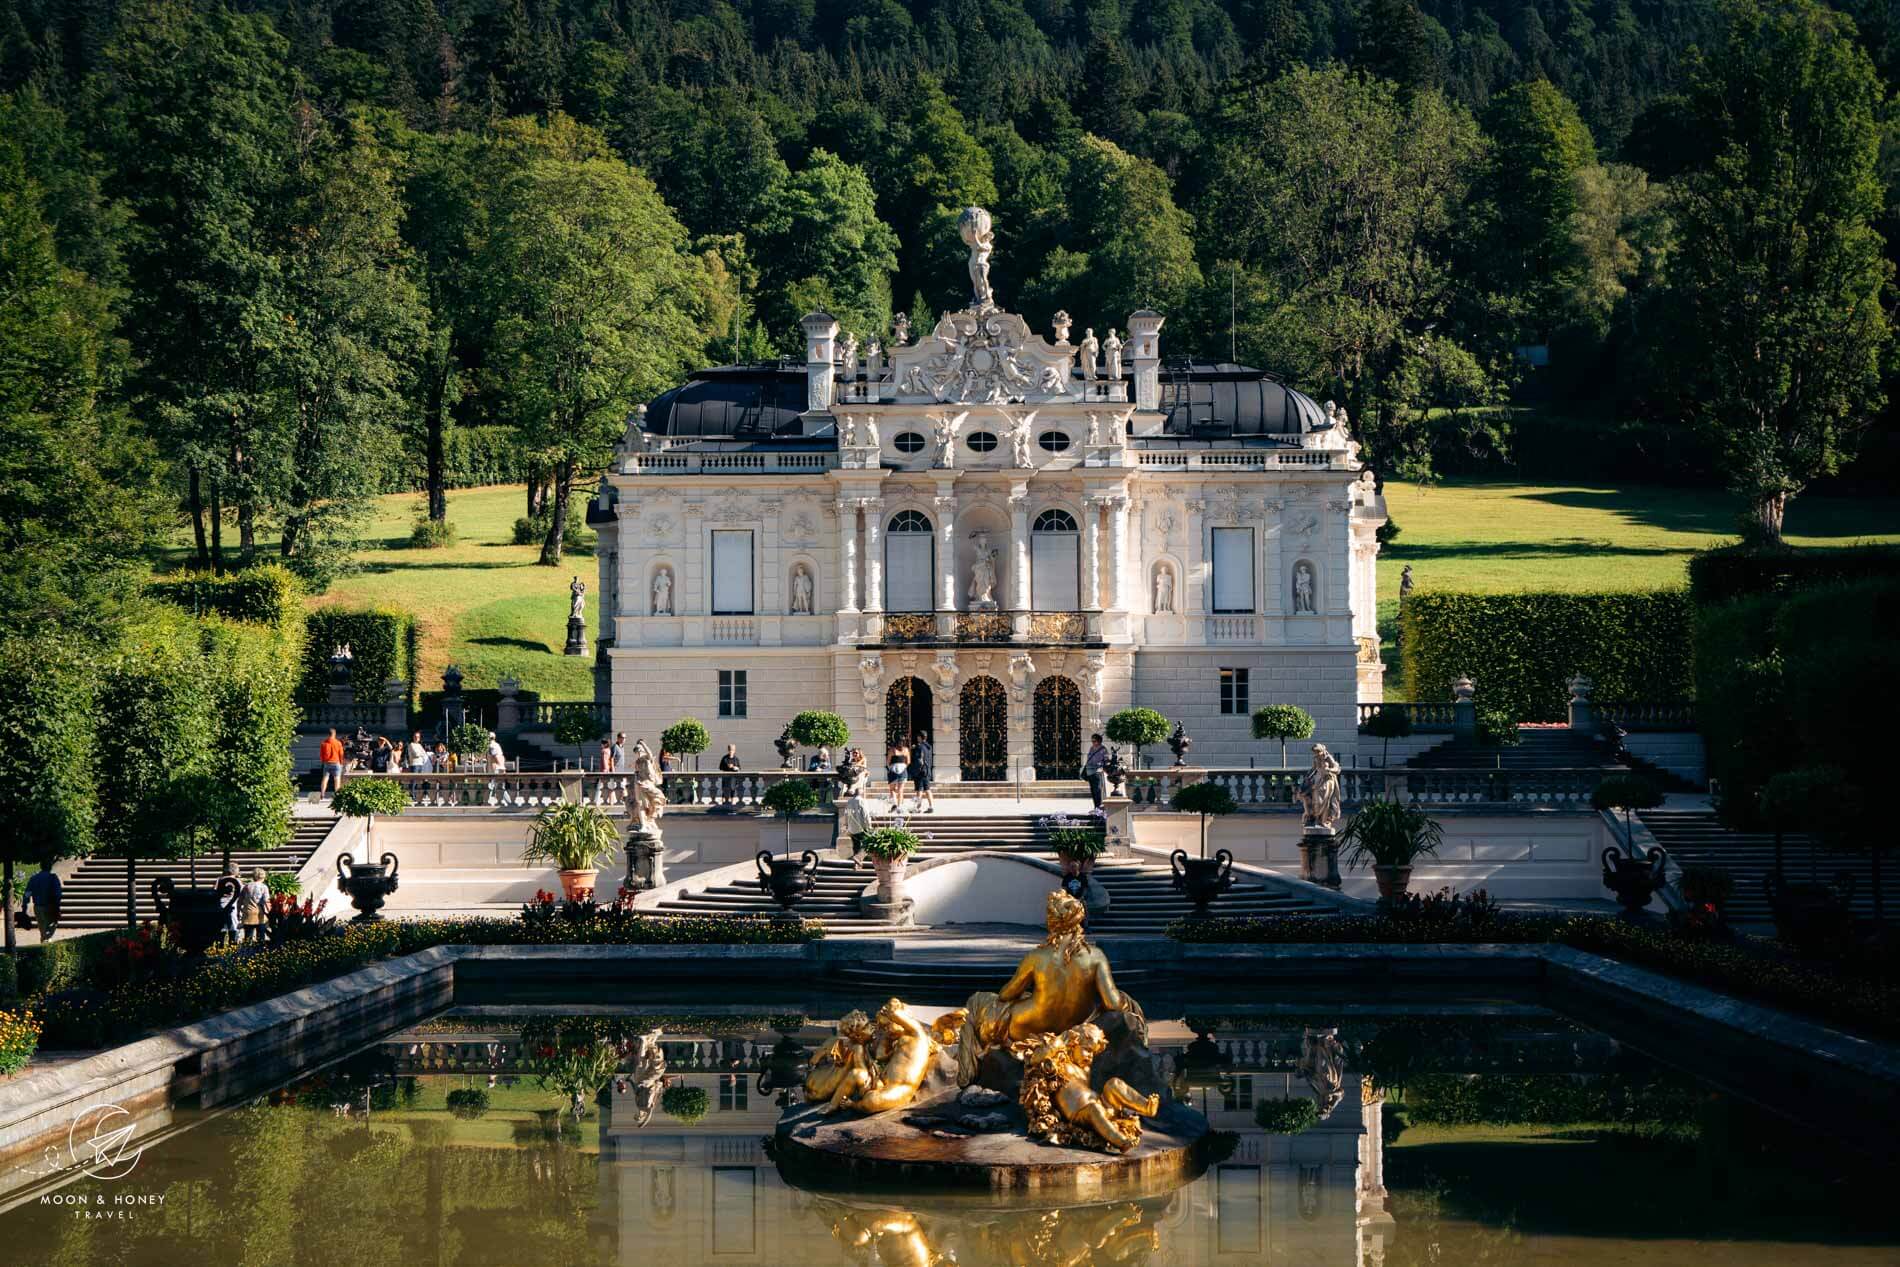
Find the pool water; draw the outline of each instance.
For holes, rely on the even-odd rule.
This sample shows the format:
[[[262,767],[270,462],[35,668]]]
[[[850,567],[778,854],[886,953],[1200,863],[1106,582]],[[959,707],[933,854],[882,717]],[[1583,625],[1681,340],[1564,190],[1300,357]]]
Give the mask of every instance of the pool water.
[[[904,1264],[908,1265],[1275,1264],[1304,1267],[1422,1264],[1892,1264],[1900,1261],[1893,1166],[1829,1141],[1829,1119],[1852,1105],[1788,1103],[1768,1112],[1532,1003],[1482,1001],[1411,1008],[1375,1003],[1150,1009],[1158,1072],[1222,1132],[1221,1157],[1201,1178],[1161,1198],[1049,1209],[950,1192],[807,1192],[780,1180],[766,1143],[803,1057],[827,1040],[847,1002],[769,999],[589,1010],[503,1004],[459,1008],[384,1037],[345,1059],[242,1105],[213,1112],[177,1111],[169,1129],[77,1176],[62,1155],[0,1215],[5,1262],[78,1265],[439,1265]]]

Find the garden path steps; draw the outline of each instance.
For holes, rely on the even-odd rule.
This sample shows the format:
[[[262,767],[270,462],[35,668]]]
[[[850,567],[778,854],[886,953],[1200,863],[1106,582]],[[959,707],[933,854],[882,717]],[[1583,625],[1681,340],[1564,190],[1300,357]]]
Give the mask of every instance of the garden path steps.
[[[121,858],[86,858],[76,873],[64,881],[61,915],[61,928],[112,928],[125,926],[126,861]],[[312,855],[336,823],[336,816],[301,814],[292,820],[292,837],[284,847],[272,850],[233,851],[232,862],[246,878],[258,866],[270,872],[296,873]],[[135,911],[138,920],[157,918],[151,895],[151,882],[162,874],[181,887],[188,885],[191,867],[186,860],[138,859],[136,867]],[[216,882],[222,855],[211,853],[197,859],[197,877],[201,887]]]
[[[1727,916],[1731,923],[1772,927],[1772,914],[1763,891],[1763,880],[1774,870],[1774,837],[1772,832],[1746,833],[1725,828],[1710,810],[1660,809],[1639,811],[1637,817],[1678,865],[1716,867],[1729,873],[1736,885]],[[1783,847],[1784,869],[1789,881],[1833,883],[1842,874],[1853,877],[1852,907],[1857,916],[1872,917],[1873,909],[1870,862],[1867,853],[1823,849],[1800,834],[1785,834]],[[1900,912],[1900,893],[1895,890],[1900,867],[1884,866],[1882,878],[1889,918]]]

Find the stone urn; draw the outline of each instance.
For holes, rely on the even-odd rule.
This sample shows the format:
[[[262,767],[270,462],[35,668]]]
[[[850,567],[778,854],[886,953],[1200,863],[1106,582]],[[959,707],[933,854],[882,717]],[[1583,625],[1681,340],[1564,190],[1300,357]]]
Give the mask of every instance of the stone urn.
[[[170,934],[187,956],[201,956],[222,937],[229,927],[230,912],[238,897],[239,885],[234,877],[221,877],[214,887],[177,888],[169,876],[160,876],[151,881],[150,892],[160,921],[170,926]]]
[[[1216,851],[1214,858],[1192,858],[1182,849],[1176,849],[1170,857],[1174,889],[1184,895],[1193,904],[1195,917],[1206,917],[1209,904],[1220,894],[1231,887],[1233,857],[1230,851],[1223,848]]]
[[[877,903],[892,907],[904,899],[904,884],[908,867],[908,857],[891,858],[873,858],[873,868],[877,885]]]
[[[757,1090],[760,1095],[777,1095],[781,1106],[789,1105],[792,1097],[801,1087],[810,1068],[810,1050],[793,1034],[783,1034],[764,1061],[764,1066],[757,1080]]]
[[[1665,882],[1665,850],[1653,846],[1646,856],[1630,855],[1613,845],[1605,848],[1602,853],[1603,885],[1614,893],[1626,918],[1634,918],[1648,905],[1653,895]]]
[[[344,853],[338,857],[338,886],[349,896],[353,906],[359,913],[352,919],[352,923],[373,922],[381,919],[380,911],[387,897],[398,889],[397,858],[393,853],[385,852],[378,863],[356,862],[350,854]]]
[[[561,869],[558,875],[564,897],[571,902],[585,901],[591,898],[595,891],[599,874],[597,869]]]
[[[1373,870],[1380,898],[1386,900],[1396,900],[1404,897],[1407,893],[1413,869],[1412,865],[1374,865]]]
[[[796,903],[809,893],[814,886],[819,859],[815,851],[805,850],[797,857],[779,857],[762,849],[756,856],[760,887],[778,903],[784,913],[789,914]]]

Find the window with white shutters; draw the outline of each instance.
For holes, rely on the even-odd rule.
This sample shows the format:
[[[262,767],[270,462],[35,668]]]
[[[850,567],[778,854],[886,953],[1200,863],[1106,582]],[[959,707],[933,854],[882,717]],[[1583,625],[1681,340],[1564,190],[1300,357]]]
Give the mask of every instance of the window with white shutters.
[[[1212,532],[1213,590],[1213,610],[1217,613],[1252,613],[1255,609],[1254,554],[1254,531],[1250,528],[1214,528]]]
[[[713,615],[752,614],[754,610],[753,557],[754,537],[752,530],[715,530],[712,536]]]

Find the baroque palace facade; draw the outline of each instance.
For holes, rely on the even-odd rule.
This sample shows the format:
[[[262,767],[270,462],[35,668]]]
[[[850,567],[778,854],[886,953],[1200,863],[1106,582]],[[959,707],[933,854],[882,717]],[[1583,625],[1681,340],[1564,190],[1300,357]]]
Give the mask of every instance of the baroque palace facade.
[[[1374,574],[1384,507],[1340,413],[1251,368],[1162,360],[1162,315],[1139,310],[1100,337],[1057,312],[1049,339],[992,300],[989,214],[971,207],[958,226],[971,250],[972,303],[914,342],[905,322],[862,343],[822,311],[805,317],[806,360],[707,369],[637,410],[589,516],[599,530],[601,683],[615,729],[649,740],[683,715],[701,718],[719,744],[736,743],[747,769],[775,764],[771,742],[799,709],[838,711],[877,766],[889,739],[919,730],[933,735],[939,781],[1073,777],[1090,733],[1123,706],[1146,705],[1187,726],[1196,765],[1271,764],[1250,731],[1250,711],[1266,703],[1298,703],[1317,718],[1315,739],[1346,755],[1356,748],[1356,703],[1381,698]]]

